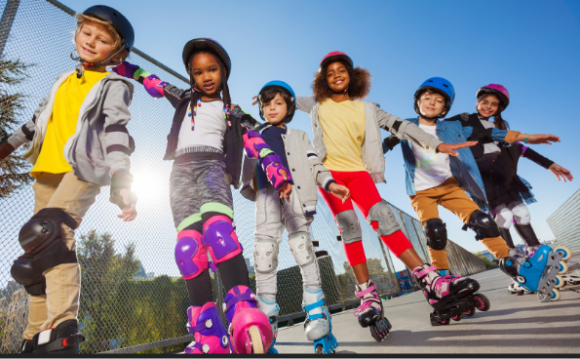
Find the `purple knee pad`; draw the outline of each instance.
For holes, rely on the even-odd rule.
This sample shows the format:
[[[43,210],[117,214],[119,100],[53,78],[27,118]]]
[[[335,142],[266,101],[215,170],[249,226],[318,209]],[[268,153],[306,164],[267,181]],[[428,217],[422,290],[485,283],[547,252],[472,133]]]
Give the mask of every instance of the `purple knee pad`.
[[[194,278],[208,268],[208,263],[207,252],[204,246],[201,244],[202,240],[202,235],[198,232],[194,230],[184,230],[178,233],[178,239],[175,250],[175,259],[181,274],[184,279],[187,280]]]
[[[215,216],[206,221],[204,225],[204,233],[202,243],[210,248],[210,254],[213,260],[213,262],[217,264],[225,261],[241,253],[242,249],[236,234],[232,223],[229,217],[219,215],[221,216]]]

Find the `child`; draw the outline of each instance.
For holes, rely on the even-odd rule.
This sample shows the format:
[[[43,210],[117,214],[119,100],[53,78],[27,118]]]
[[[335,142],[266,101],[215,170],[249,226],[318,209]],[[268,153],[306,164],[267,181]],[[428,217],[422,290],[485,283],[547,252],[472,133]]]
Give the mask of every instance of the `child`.
[[[380,128],[386,129],[401,138],[411,140],[433,151],[456,154],[453,150],[471,145],[470,143],[449,145],[422,131],[415,125],[391,115],[380,109],[376,103],[358,101],[368,94],[370,87],[370,73],[358,67],[354,69],[352,58],[341,52],[331,52],[323,58],[313,83],[314,97],[297,97],[297,108],[311,115],[314,138],[313,142],[319,158],[337,182],[344,185],[350,189],[353,200],[384,243],[411,270],[429,272],[429,285],[433,285],[433,291],[441,277],[421,260],[401,230],[391,210],[382,200],[374,183],[384,182],[385,163],[381,149]],[[370,280],[362,241],[362,231],[351,200],[341,201],[319,188],[321,194],[334,216],[340,231],[347,258],[357,279],[356,294],[361,300],[361,304],[355,312],[362,327],[369,327],[373,338],[380,342],[388,333],[390,325],[384,316],[382,303],[374,285]],[[449,293],[456,293],[453,285]]]
[[[519,277],[532,283],[541,276],[546,263],[533,263],[532,267],[539,267],[539,273],[527,274],[523,264],[528,260],[516,251],[510,249],[500,235],[499,229],[491,216],[481,211],[477,205],[466,195],[465,190],[473,197],[485,203],[486,199],[481,177],[470,150],[461,149],[459,159],[440,154],[427,153],[424,149],[403,140],[401,144],[407,176],[407,192],[411,198],[412,204],[423,226],[432,263],[439,270],[449,270],[445,248],[447,237],[445,225],[439,217],[437,207],[441,205],[456,214],[465,225],[476,232],[476,236],[500,262],[500,269],[512,277]],[[455,122],[437,121],[450,110],[455,94],[452,84],[447,80],[440,78],[431,78],[424,82],[415,93],[415,111],[419,114],[418,118],[407,120],[418,124],[422,129],[448,141],[463,141],[466,136],[484,143],[493,140],[511,142],[524,139],[532,143],[547,143],[551,141],[559,141],[555,135],[525,135],[518,132],[494,129],[490,131],[478,131]],[[426,287],[419,273],[413,270],[413,274],[422,287]],[[428,299],[435,299],[432,294],[425,292]],[[545,295],[549,296],[552,289],[547,287]]]
[[[270,149],[257,132],[249,130],[257,122],[239,108],[232,106],[227,81],[231,72],[231,61],[225,49],[213,39],[197,38],[188,42],[183,49],[182,58],[190,79],[191,90],[181,90],[128,62],[117,67],[118,73],[143,83],[148,93],[154,97],[166,97],[176,110],[168,139],[165,160],[174,160],[170,181],[170,199],[178,240],[175,251],[176,262],[185,281],[192,306],[188,310],[188,330],[196,339],[185,349],[186,353],[226,354],[230,352],[229,339],[234,353],[262,353],[272,344],[272,330],[267,316],[257,308],[257,300],[249,287],[249,276],[233,222],[233,201],[230,186],[239,187],[242,157],[244,147],[249,157],[257,159],[274,188],[280,192],[280,197],[290,198],[292,177],[281,164],[280,157]],[[224,311],[230,327],[230,338],[220,319],[216,305],[213,301],[207,251],[209,251],[213,262],[219,268],[226,294]]]
[[[33,186],[35,197],[34,216],[20,229],[19,240],[25,253],[14,262],[11,273],[16,281],[24,286],[30,298],[28,322],[20,352],[30,354],[79,354],[79,343],[85,339],[78,331],[78,314],[80,290],[80,268],[77,260],[74,232],[99,193],[101,186],[111,185],[110,200],[122,209],[121,219],[131,221],[136,217],[135,200],[131,193],[130,156],[135,147],[126,127],[131,118],[129,108],[133,93],[133,84],[116,74],[107,72],[105,66],[121,61],[128,56],[134,44],[134,31],[129,21],[115,9],[101,5],[91,7],[79,16],[74,41],[80,64],[77,70],[60,74],[31,120],[6,139],[0,142],[0,161],[22,145],[32,141],[32,146],[23,156],[34,165],[30,173],[37,179]]]
[[[495,219],[500,229],[501,235],[511,249],[515,248],[510,232],[510,228],[513,222],[516,230],[526,245],[525,252],[530,257],[541,245],[530,223],[530,215],[526,205],[536,202],[527,181],[517,175],[517,166],[520,157],[526,157],[541,166],[552,171],[557,177],[559,181],[561,176],[565,181],[574,179],[569,171],[520,143],[512,146],[506,146],[505,142],[497,141],[492,143],[480,144],[470,147],[482,177],[489,208]],[[483,130],[494,128],[505,130],[509,127],[506,121],[502,118],[501,113],[508,107],[510,99],[507,89],[501,85],[495,84],[490,84],[479,89],[476,94],[476,108],[477,112],[470,115],[466,113],[446,119],[446,121],[458,121],[463,126]],[[523,294],[523,289],[514,281],[508,288],[511,293]],[[475,200],[483,210],[487,206]],[[493,123],[490,118],[495,118]]]
[[[259,127],[258,131],[266,143],[279,154],[285,167],[291,169],[295,190],[288,201],[280,201],[278,194],[267,182],[266,174],[251,161],[245,161],[242,194],[247,198],[256,202],[256,223],[254,249],[254,256],[258,302],[258,307],[270,316],[275,341],[277,334],[277,319],[280,308],[276,302],[277,286],[277,258],[284,228],[288,231],[288,243],[291,252],[300,268],[303,279],[303,307],[308,314],[304,326],[307,339],[314,342],[314,348],[317,353],[332,353],[338,345],[331,331],[331,318],[325,303],[325,297],[321,287],[321,277],[310,237],[309,228],[316,210],[317,195],[316,184],[344,201],[349,197],[349,190],[345,187],[337,184],[318,158],[305,132],[287,127],[295,112],[295,93],[289,85],[281,81],[273,81],[266,84],[260,91],[258,97],[260,116],[267,122]],[[275,353],[273,346],[268,353]]]

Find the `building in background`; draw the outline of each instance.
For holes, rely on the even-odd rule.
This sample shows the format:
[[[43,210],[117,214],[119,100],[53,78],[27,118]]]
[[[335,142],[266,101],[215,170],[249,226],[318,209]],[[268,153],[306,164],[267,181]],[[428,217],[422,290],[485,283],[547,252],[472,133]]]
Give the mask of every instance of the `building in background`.
[[[556,241],[551,244],[554,246],[563,245],[568,247],[574,252],[580,252],[580,188],[554,212],[547,220],[549,226],[556,237]]]

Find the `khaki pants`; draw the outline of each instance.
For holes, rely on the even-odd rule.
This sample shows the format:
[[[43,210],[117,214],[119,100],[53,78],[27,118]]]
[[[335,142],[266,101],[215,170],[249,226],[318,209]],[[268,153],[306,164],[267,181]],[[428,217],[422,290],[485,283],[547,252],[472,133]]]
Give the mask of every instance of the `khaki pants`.
[[[423,227],[427,220],[434,218],[439,218],[438,205],[440,205],[453,213],[460,218],[463,223],[467,224],[472,213],[480,208],[467,196],[464,189],[460,187],[458,182],[455,177],[451,177],[444,182],[440,186],[417,192],[415,196],[410,196],[412,205]],[[508,256],[509,248],[501,236],[491,238],[486,238],[481,241],[488,249],[492,253],[497,260]],[[439,270],[449,269],[449,264],[446,249],[436,250],[429,248],[429,254],[433,265]]]
[[[43,272],[46,279],[46,294],[39,296],[29,296],[29,310],[28,325],[23,335],[23,339],[31,339],[37,332],[50,328],[54,328],[63,321],[77,319],[80,293],[80,268],[78,263],[64,263]],[[42,173],[32,186],[35,194],[35,214],[43,208],[59,208],[63,210],[80,224],[84,216],[100,192],[100,186],[79,179],[71,172],[58,174]],[[62,227],[63,239],[70,250],[77,250],[74,236],[74,230],[63,224]]]

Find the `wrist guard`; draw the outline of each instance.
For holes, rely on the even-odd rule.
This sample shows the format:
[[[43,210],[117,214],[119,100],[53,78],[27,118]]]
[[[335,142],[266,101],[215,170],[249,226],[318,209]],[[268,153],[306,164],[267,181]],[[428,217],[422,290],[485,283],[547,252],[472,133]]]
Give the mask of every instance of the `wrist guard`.
[[[128,173],[123,170],[117,170],[113,175],[111,179],[110,196],[109,201],[112,203],[117,205],[120,209],[124,209],[127,206],[124,202],[122,197],[120,193],[121,190],[126,189],[130,191],[131,184],[133,179],[132,175]],[[137,199],[135,195],[131,192],[130,199],[131,203],[136,203]]]

